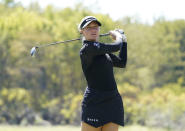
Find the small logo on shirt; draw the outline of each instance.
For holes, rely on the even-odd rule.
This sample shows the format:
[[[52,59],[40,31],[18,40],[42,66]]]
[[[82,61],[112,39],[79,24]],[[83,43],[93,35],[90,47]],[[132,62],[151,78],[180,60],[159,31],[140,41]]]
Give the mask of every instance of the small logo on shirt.
[[[95,46],[99,49],[100,48],[100,44],[98,43],[94,43],[94,47]]]
[[[87,118],[87,121],[96,122],[100,121],[99,120],[95,118]]]

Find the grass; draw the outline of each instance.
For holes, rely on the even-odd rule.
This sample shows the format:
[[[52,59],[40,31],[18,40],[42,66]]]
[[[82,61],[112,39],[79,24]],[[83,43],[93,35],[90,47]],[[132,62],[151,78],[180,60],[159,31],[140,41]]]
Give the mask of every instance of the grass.
[[[12,126],[0,125],[0,131],[80,131],[80,127],[72,126]],[[120,131],[168,131],[164,129],[153,128],[145,127],[137,125],[133,125],[133,126],[120,127],[119,130]]]

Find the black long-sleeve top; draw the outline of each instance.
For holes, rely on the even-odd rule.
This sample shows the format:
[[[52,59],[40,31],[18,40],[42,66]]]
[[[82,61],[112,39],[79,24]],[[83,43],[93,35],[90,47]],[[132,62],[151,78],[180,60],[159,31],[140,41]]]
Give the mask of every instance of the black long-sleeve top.
[[[80,51],[80,55],[82,67],[85,77],[87,81],[88,87],[93,88],[100,90],[113,90],[117,89],[117,87],[114,76],[113,71],[113,67],[118,67],[122,68],[126,67],[127,57],[127,43],[125,42],[120,42],[108,44],[100,43],[99,42],[87,41],[83,41],[83,45]],[[119,55],[117,56],[111,53],[119,51],[120,49]]]

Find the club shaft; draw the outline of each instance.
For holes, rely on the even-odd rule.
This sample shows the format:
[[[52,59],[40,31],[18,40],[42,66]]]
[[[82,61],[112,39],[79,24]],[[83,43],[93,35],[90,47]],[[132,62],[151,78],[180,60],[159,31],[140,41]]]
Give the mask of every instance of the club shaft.
[[[55,42],[51,43],[38,46],[36,47],[40,47],[38,48],[43,47],[44,47],[58,44],[71,42],[74,41],[80,40],[80,38],[75,38],[77,39],[73,39],[64,41]]]
[[[73,39],[64,41],[55,42],[51,43],[38,46],[35,47],[37,48],[44,47],[58,44],[71,42],[74,41],[81,40],[81,38],[75,38],[77,39]],[[108,33],[104,33],[106,34],[100,34],[100,37],[105,36],[111,35]]]

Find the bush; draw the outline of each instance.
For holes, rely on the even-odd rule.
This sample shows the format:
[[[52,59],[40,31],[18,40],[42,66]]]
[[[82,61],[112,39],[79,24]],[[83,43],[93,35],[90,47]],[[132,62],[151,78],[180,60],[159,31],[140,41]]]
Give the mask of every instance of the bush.
[[[30,106],[31,98],[29,93],[26,89],[20,88],[10,88],[12,89],[3,88],[0,92],[0,123],[16,124],[20,124],[21,120],[27,115],[28,110],[30,110]]]
[[[149,91],[142,91],[139,89],[127,83],[121,86],[118,86],[120,93],[122,96],[124,101],[125,113],[125,118],[127,123],[129,124],[133,123],[145,125],[150,126],[161,127],[176,130],[180,130],[185,129],[185,127],[183,123],[185,123],[184,119],[185,111],[184,99],[185,97],[184,89],[185,89],[180,83],[173,83],[164,85],[162,88],[154,88],[153,90]]]

